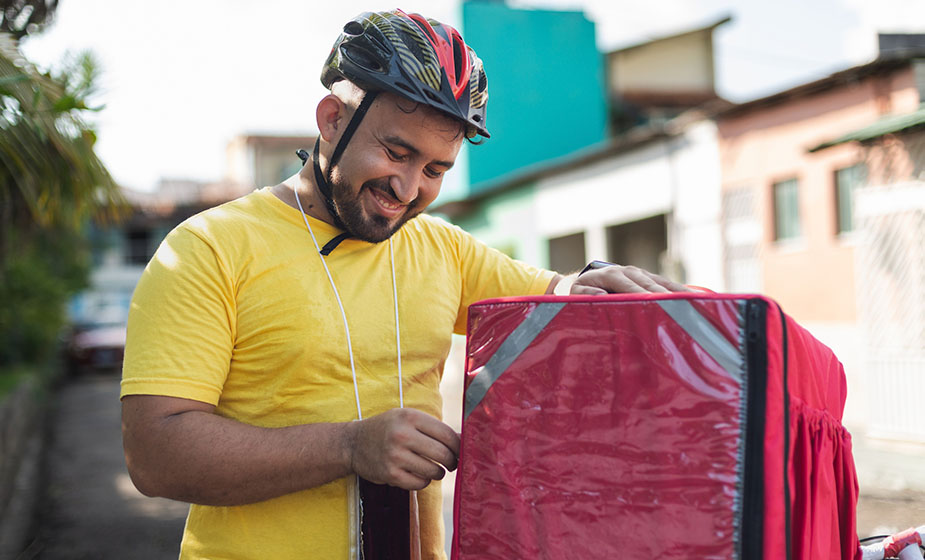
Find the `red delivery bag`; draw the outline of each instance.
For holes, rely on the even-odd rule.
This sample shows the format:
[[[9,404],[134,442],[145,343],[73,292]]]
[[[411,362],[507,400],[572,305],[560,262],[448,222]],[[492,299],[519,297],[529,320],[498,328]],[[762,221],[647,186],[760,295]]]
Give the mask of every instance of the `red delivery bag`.
[[[847,390],[843,368],[831,351],[781,311],[776,302],[760,296],[687,293],[630,295],[509,298],[481,301],[469,309],[462,439],[454,507],[453,559],[574,558],[849,559],[859,557],[855,515],[858,490],[849,434],[840,423]]]

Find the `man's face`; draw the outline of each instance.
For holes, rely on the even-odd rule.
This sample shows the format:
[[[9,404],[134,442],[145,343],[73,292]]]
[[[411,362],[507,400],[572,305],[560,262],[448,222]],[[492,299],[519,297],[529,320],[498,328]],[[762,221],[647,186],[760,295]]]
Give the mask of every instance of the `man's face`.
[[[330,176],[333,202],[342,222],[354,237],[370,242],[385,241],[406,222],[423,211],[438,195],[444,174],[454,163],[463,140],[459,124],[435,111],[387,94],[381,94],[367,113]]]

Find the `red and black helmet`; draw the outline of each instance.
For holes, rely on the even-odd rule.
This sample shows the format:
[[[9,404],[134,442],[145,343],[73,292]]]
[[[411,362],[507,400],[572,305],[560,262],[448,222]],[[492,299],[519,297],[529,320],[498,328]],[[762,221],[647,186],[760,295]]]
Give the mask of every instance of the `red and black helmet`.
[[[487,82],[481,61],[454,28],[416,14],[406,14],[401,9],[388,12],[366,12],[347,23],[335,43],[322,71],[321,80],[326,89],[337,80],[345,78],[365,90],[372,92],[387,91],[434,108],[462,121],[483,137],[490,137],[486,127]]]

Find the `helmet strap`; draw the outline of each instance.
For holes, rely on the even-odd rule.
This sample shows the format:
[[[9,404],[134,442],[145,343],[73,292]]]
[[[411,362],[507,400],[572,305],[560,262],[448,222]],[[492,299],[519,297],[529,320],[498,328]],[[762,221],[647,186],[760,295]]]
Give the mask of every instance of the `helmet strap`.
[[[349,141],[352,137],[378,94],[378,92],[370,91],[365,94],[363,99],[348,123],[329,161],[328,174],[328,179],[334,165],[338,162]]]
[[[320,168],[319,159],[319,152],[320,136],[314,146],[312,157],[312,162],[315,180],[326,207],[333,220],[333,224],[340,229],[345,230],[347,229],[340,218],[332,199],[331,192],[331,188]]]
[[[333,220],[336,227],[346,231],[346,227],[340,217],[333,202],[330,178],[332,170],[342,155],[348,143],[379,93],[371,91],[365,94],[363,99],[348,123],[334,150],[329,162],[327,173],[323,173],[320,167],[319,158],[320,135],[316,141],[313,151],[312,159],[315,181],[325,203],[327,209]]]

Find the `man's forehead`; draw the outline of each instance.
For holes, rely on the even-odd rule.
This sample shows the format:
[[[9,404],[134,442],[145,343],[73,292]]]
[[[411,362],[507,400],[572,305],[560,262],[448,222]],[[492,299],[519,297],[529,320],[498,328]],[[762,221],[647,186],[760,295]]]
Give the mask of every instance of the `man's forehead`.
[[[413,115],[435,122],[440,129],[463,136],[465,131],[465,124],[439,110],[419,102],[414,101],[389,92],[380,92],[377,97],[375,105],[380,105],[380,107],[388,111],[394,111],[400,114]]]

